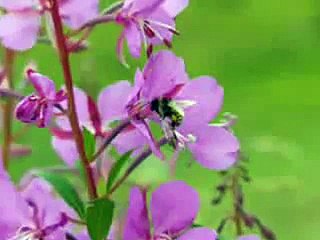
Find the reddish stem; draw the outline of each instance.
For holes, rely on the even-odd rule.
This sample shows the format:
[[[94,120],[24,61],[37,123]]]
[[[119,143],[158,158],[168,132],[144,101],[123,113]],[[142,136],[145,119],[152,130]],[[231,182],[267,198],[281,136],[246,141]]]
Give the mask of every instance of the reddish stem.
[[[74,93],[73,88],[73,82],[70,65],[69,59],[69,55],[64,35],[62,21],[59,12],[58,0],[51,0],[51,13],[53,21],[56,39],[60,60],[63,69],[64,77],[66,88],[68,95],[68,115],[72,130],[75,140],[78,151],[83,165],[85,169],[86,176],[88,189],[88,193],[91,200],[97,198],[97,193],[93,173],[88,159],[85,152],[83,135],[79,125],[79,121],[77,115]]]
[[[3,119],[3,147],[2,151],[3,165],[5,169],[8,169],[9,165],[10,155],[10,147],[12,139],[12,118],[13,104],[13,100],[10,98],[8,98],[7,101],[4,106]],[[5,52],[5,64],[4,68],[5,74],[5,79],[2,84],[7,84],[7,89],[11,90],[14,87],[13,82],[13,69],[14,57],[14,53],[11,49],[6,49]]]
[[[114,128],[109,136],[105,139],[103,143],[99,148],[92,158],[91,162],[92,161],[96,160],[106,149],[111,143],[124,129],[130,125],[130,119],[127,119],[122,122],[115,128]]]

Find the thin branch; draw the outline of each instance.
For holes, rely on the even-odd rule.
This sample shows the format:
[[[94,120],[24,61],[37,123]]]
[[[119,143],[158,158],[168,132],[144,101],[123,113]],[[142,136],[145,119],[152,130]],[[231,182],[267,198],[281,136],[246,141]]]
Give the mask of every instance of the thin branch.
[[[111,133],[99,148],[95,154],[92,158],[92,161],[96,160],[105,150],[112,142],[124,129],[130,125],[130,121],[131,120],[127,119],[123,121],[122,121],[117,127],[113,129]]]
[[[149,148],[148,148],[137,157],[129,167],[126,171],[124,175],[118,180],[110,190],[108,194],[109,196],[113,194],[125,181],[137,167],[141,165],[144,161],[145,160],[152,154],[152,150]],[[159,141],[159,146],[162,146],[168,143],[168,139],[164,138]]]

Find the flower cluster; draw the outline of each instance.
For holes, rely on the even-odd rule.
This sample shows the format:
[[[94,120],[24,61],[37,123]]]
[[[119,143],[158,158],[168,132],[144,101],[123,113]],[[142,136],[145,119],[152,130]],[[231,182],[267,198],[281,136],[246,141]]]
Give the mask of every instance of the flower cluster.
[[[51,4],[52,4],[50,0],[2,0],[0,2],[0,6],[6,10],[6,14],[0,18],[0,40],[4,46],[15,50],[22,51],[32,48],[35,44],[41,32],[41,18],[45,16],[46,13],[50,11]],[[67,25],[71,28],[76,29],[85,23],[98,15],[98,0],[88,0],[84,1],[78,0],[60,0],[59,3],[61,17],[65,23]],[[48,31],[52,31],[51,29],[47,29]]]
[[[60,199],[55,198],[49,185],[38,179],[33,180],[26,186],[15,187],[9,178],[7,174],[0,170],[0,190],[1,196],[5,196],[6,200],[2,201],[0,208],[1,212],[0,221],[0,233],[1,239],[15,240],[30,239],[64,239],[66,229],[72,223],[68,220],[74,216],[74,212]]]
[[[7,172],[8,156],[12,157],[10,142],[13,138],[9,130],[5,137],[9,144],[2,146],[7,154],[1,154],[4,167],[0,163],[0,194],[6,197],[0,207],[0,239],[13,240],[100,240],[104,239],[113,240],[217,240],[219,233],[208,227],[197,227],[195,221],[200,209],[200,198],[195,189],[182,181],[172,181],[161,184],[152,194],[148,202],[149,186],[135,186],[131,189],[126,216],[113,216],[115,202],[112,195],[137,167],[152,154],[162,160],[168,157],[161,148],[164,144],[173,149],[174,155],[170,164],[175,163],[181,151],[188,150],[202,167],[214,170],[227,170],[237,164],[241,146],[231,129],[232,121],[227,124],[214,123],[221,111],[224,99],[224,91],[215,78],[206,75],[193,78],[187,73],[184,60],[169,50],[155,51],[154,47],[159,44],[171,49],[174,35],[179,35],[175,21],[177,17],[188,5],[188,0],[124,0],[99,13],[99,0],[0,0],[0,9],[3,13],[0,17],[0,42],[8,51],[8,56],[12,56],[11,50],[19,52],[31,49],[39,40],[47,39],[58,53],[64,77],[64,84],[59,91],[54,81],[32,68],[26,70],[26,80],[34,88],[34,92],[27,96],[8,90],[6,94],[18,98],[14,113],[15,118],[26,125],[49,129],[52,136],[52,145],[57,154],[65,163],[67,173],[74,173],[78,177],[83,174],[89,197],[85,202],[75,188],[62,174],[55,174],[56,168],[41,174],[37,171],[27,175],[19,186],[14,186]],[[116,52],[121,63],[128,66],[125,59],[124,42],[128,45],[129,53],[135,58],[139,58],[143,48],[148,58],[143,69],[137,69],[132,81],[120,81],[104,88],[96,99],[74,85],[69,59],[70,54],[83,47],[93,28],[108,23],[114,23],[123,29],[117,43]],[[0,70],[0,80],[13,81],[11,73],[13,56],[7,62],[4,70]],[[258,240],[256,235],[237,236],[239,240]],[[97,192],[97,185],[102,182],[107,186],[104,193]],[[126,171],[121,171],[127,160],[131,164]],[[157,129],[161,136],[156,137]],[[117,161],[112,160],[121,155]],[[56,192],[62,197],[57,198]]]

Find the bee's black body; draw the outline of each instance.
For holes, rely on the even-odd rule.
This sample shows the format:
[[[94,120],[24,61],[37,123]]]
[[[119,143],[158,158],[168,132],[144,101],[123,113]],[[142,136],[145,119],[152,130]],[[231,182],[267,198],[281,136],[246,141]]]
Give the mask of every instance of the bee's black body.
[[[175,107],[171,99],[167,98],[162,98],[160,99],[154,99],[151,103],[151,110],[157,113],[162,121],[163,121],[163,129],[167,138],[169,141],[170,145],[176,148],[177,146],[178,139],[175,131],[176,127],[180,126],[183,120],[183,113],[176,108]]]
[[[176,109],[173,107],[171,103],[172,103],[171,99],[165,98],[161,98],[163,99],[156,99],[151,102],[151,110],[157,113],[162,120],[168,118],[171,120],[171,124],[172,128],[175,128],[181,125],[183,119],[183,115]]]

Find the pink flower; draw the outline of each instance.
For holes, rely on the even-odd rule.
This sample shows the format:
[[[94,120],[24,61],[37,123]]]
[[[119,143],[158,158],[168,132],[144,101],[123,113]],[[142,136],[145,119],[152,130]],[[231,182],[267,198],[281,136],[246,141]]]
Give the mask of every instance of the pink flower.
[[[49,186],[45,183],[37,179],[32,181],[26,188],[19,192],[12,183],[7,175],[0,175],[0,190],[1,196],[5,196],[0,206],[0,238],[13,240],[24,239],[42,239],[46,240],[55,239],[65,239],[65,228],[68,224],[68,216],[73,216],[74,214],[72,210],[68,208],[62,200],[55,199]]]
[[[116,21],[125,27],[118,41],[118,45],[117,50],[119,58],[122,63],[125,63],[123,51],[124,40],[127,41],[130,52],[132,56],[137,58],[140,57],[142,45],[144,45],[150,55],[153,45],[165,44],[169,47],[171,46],[172,36],[178,33],[175,28],[175,19],[178,14],[185,9],[188,4],[188,0],[174,0],[176,1],[168,0],[125,0],[124,5],[117,16]]]
[[[109,134],[111,130],[109,126],[114,120],[119,120],[123,119],[127,116],[125,107],[129,93],[132,89],[129,82],[125,81],[121,81],[104,89],[99,96],[97,103],[89,96],[85,92],[78,88],[74,88],[75,102],[77,107],[77,111],[80,127],[85,128],[95,135],[98,144],[102,142]],[[64,116],[56,117],[56,121],[58,128],[52,128],[53,137],[52,142],[54,148],[60,157],[70,166],[74,166],[75,161],[79,159],[78,152],[72,135],[71,128],[68,119]],[[103,164],[110,164],[109,158],[106,155]],[[67,102],[65,101],[61,103],[62,108],[66,108]]]
[[[20,101],[16,107],[15,112],[16,118],[21,121],[25,123],[31,124],[35,124],[41,128],[48,126],[54,114],[54,107],[58,105],[66,99],[66,93],[62,90],[56,92],[54,82],[45,76],[42,75],[30,69],[27,72],[27,77],[34,87],[37,92],[24,98]]]
[[[50,11],[48,4],[46,0],[0,0],[0,7],[4,8],[7,13],[0,17],[0,40],[5,47],[20,51],[28,50],[34,46],[37,40],[41,25],[41,18],[46,11]],[[72,28],[77,28],[98,15],[98,0],[60,0],[60,10],[61,16],[67,25]]]
[[[203,76],[190,81],[185,69],[184,63],[182,59],[177,57],[169,51],[162,51],[157,54],[152,56],[142,72],[138,69],[135,79],[135,85],[129,97],[127,106],[128,114],[132,119],[132,124],[136,127],[136,131],[121,135],[116,139],[115,144],[121,152],[126,152],[134,147],[137,149],[142,147],[147,141],[152,150],[158,157],[163,158],[162,154],[151,132],[149,125],[149,121],[154,121],[162,127],[165,136],[173,147],[178,151],[187,148],[192,152],[196,161],[206,168],[220,170],[228,168],[235,163],[239,149],[239,143],[233,134],[225,128],[208,125],[219,113],[223,103],[223,90],[213,78],[207,76]]]
[[[194,189],[183,182],[179,181],[175,181],[163,184],[154,191],[152,195],[149,208],[147,205],[147,200],[146,191],[137,187],[133,188],[131,191],[129,205],[123,236],[123,240],[158,240],[162,239],[193,240],[214,240],[218,237],[215,231],[207,228],[190,228],[198,213],[200,206],[200,200],[198,194]],[[149,214],[151,217],[149,220]]]

